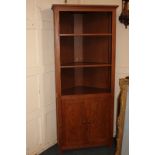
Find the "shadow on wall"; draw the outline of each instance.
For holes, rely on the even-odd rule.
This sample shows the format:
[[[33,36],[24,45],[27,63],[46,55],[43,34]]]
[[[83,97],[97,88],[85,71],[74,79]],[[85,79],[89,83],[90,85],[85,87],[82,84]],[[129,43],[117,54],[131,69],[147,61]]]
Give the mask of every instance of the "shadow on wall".
[[[45,118],[45,123],[44,121],[45,128],[44,133],[45,137],[45,141],[46,145],[53,143],[52,144],[52,145],[56,143],[57,142],[56,131],[56,114],[55,101],[56,103],[55,96],[55,81],[54,53],[54,31],[53,26],[54,28],[53,21],[53,14],[51,9],[49,8],[50,9],[42,10],[40,12],[40,26],[39,35],[38,37],[40,38],[39,41],[40,60],[42,65],[42,74],[43,72],[41,79],[41,92],[42,98],[41,96],[42,101],[44,114]]]
[[[41,27],[40,25],[41,29],[41,51],[42,57],[41,55],[43,65],[52,65],[50,64],[54,65],[54,34],[53,36],[54,31],[53,18],[53,14],[51,9],[49,9],[41,11]]]

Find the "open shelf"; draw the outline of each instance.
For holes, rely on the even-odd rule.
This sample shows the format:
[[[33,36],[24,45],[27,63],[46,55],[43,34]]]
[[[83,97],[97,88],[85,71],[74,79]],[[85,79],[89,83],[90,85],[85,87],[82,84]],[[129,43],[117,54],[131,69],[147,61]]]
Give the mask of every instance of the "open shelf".
[[[108,12],[74,12],[68,11],[70,12],[65,12],[61,11],[60,14],[60,34],[72,34],[77,33],[86,34],[90,34],[95,33],[93,34],[106,33],[112,33],[112,29],[111,25],[112,21],[112,13],[107,11]]]
[[[84,94],[88,94],[103,93],[109,93],[110,91],[110,89],[98,88],[93,87],[81,86],[77,86],[75,87],[64,89],[62,90],[62,94],[65,95],[69,95]]]
[[[82,94],[96,93],[100,93],[109,92],[111,91],[111,67],[99,67],[91,68],[87,67],[89,68],[62,68],[61,71],[61,91],[62,95]]]
[[[74,33],[70,34],[60,34],[61,37],[65,36],[69,36],[67,37],[72,36],[112,36],[112,34],[110,33],[89,33],[85,34],[83,33],[79,34],[81,33],[77,34]]]
[[[91,67],[108,67],[109,66],[110,68],[111,64],[98,63],[94,62],[73,62],[71,63],[67,63],[62,65],[61,68],[77,68],[88,67],[86,68]]]
[[[112,60],[111,61],[112,41],[112,37],[110,36],[73,36],[67,37],[65,36],[60,38],[60,52],[61,62],[61,66],[71,66],[65,64],[70,64],[73,66],[75,66],[77,62],[89,63],[93,65],[110,64],[111,64]],[[81,63],[80,65],[82,65]]]
[[[59,35],[60,41],[60,56],[61,78],[61,95],[79,94],[102,93],[111,91],[111,78],[112,56],[112,12],[105,11],[103,12],[86,12],[60,11]]]

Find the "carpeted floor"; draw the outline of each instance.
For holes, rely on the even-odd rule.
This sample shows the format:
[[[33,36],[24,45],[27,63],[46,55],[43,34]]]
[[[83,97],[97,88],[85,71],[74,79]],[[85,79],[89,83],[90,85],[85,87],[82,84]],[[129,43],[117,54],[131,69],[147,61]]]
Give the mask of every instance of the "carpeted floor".
[[[55,145],[52,147],[48,149],[39,155],[114,155],[115,145],[114,143],[112,146],[113,147],[102,147],[94,148],[82,149],[74,150],[64,151],[63,154],[60,153],[58,149],[58,147],[59,146]]]

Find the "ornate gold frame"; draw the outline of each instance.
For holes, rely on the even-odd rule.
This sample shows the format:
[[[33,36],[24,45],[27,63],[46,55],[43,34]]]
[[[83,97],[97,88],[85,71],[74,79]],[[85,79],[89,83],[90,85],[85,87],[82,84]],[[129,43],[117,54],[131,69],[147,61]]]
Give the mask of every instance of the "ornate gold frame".
[[[118,111],[117,124],[117,130],[116,147],[115,155],[121,155],[122,143],[123,138],[124,124],[125,117],[126,105],[127,94],[128,90],[129,82],[129,78],[123,78],[125,79],[121,79],[119,80],[120,90],[121,88],[119,99]]]

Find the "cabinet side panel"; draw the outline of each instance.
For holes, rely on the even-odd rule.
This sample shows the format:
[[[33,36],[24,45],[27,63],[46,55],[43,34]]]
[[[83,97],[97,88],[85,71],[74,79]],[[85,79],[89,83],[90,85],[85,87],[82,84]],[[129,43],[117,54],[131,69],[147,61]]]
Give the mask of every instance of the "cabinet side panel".
[[[111,81],[111,85],[112,93],[114,96],[114,92],[115,80],[115,58],[116,44],[116,10],[113,10],[112,15],[112,68]]]
[[[115,87],[115,61],[116,45],[116,9],[113,9],[112,14],[112,65],[111,80],[111,87],[113,102],[112,100],[112,105],[110,111],[111,109],[111,116],[110,114],[111,120],[111,124],[112,124],[111,128],[110,132],[111,130],[111,134],[113,134],[114,118],[114,97],[115,91],[114,93]]]
[[[61,88],[61,82],[60,75],[61,77],[60,68],[60,46],[59,29],[59,13],[58,9],[53,9],[54,15],[54,46],[55,52],[54,50],[55,58],[55,71],[56,87],[56,102],[57,118],[57,138],[58,144],[62,145],[61,144],[61,106],[60,102]]]
[[[59,11],[57,9],[53,10],[54,12],[54,43],[55,53],[54,51],[55,55],[55,68],[56,84],[56,95],[57,97],[61,95],[61,84],[60,86],[61,81],[60,74],[61,76],[60,63],[60,44],[59,29]]]

